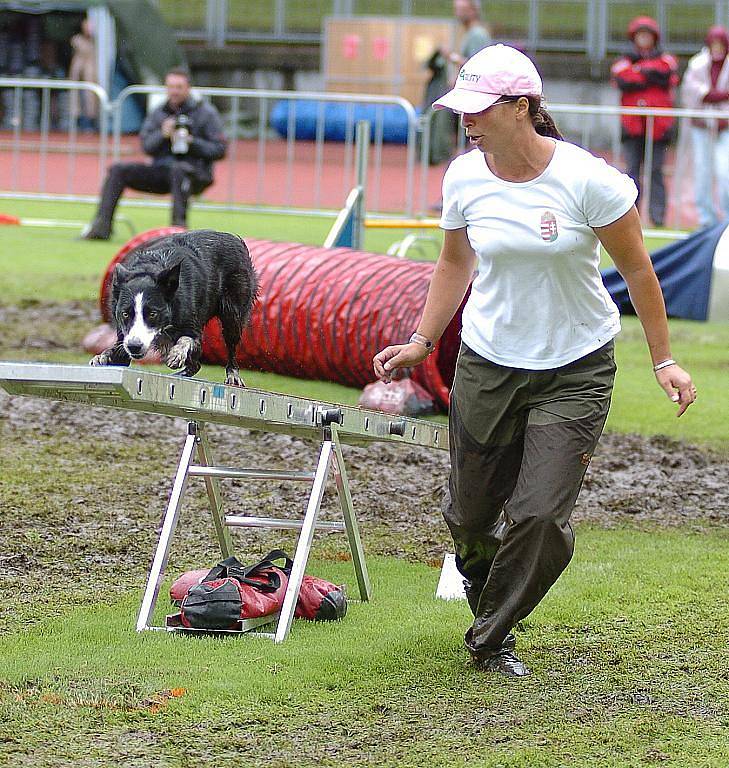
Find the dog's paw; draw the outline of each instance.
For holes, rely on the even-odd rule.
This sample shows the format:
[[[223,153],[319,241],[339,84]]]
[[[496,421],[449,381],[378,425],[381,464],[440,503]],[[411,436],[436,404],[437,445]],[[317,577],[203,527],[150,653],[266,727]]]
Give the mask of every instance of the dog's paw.
[[[169,351],[166,358],[166,363],[168,367],[174,370],[181,369],[186,365],[189,353],[193,344],[192,339],[183,335]]]
[[[110,360],[107,352],[106,351],[96,355],[89,361],[89,365],[95,367],[100,366],[104,366],[109,365]]]
[[[225,382],[226,385],[245,388],[245,384],[239,373],[237,371],[233,373],[229,373],[226,377]]]

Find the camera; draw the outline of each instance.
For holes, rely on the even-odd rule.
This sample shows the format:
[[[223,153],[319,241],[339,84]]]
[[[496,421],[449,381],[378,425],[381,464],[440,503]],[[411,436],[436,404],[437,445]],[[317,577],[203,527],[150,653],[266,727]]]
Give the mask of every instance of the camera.
[[[187,154],[192,137],[190,131],[190,121],[187,115],[181,114],[176,117],[174,130],[172,135],[171,146],[171,153],[178,155],[182,155]]]

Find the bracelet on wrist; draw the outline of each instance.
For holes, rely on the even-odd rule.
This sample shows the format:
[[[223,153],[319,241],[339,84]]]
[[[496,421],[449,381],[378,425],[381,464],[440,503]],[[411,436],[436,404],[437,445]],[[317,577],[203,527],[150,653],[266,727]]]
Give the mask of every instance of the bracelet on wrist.
[[[669,358],[658,363],[653,366],[653,371],[656,372],[676,364],[675,360]]]
[[[434,349],[434,345],[433,341],[418,332],[414,332],[409,339],[409,343],[416,343],[421,345],[425,347],[429,355]]]

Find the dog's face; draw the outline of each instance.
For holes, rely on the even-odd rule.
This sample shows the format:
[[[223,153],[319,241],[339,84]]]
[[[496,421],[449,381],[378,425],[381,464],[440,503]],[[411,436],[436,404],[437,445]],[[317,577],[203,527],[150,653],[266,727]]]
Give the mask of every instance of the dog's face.
[[[172,301],[179,284],[180,263],[155,275],[145,274],[130,271],[121,263],[115,268],[112,287],[112,302],[115,324],[126,352],[134,359],[140,359],[144,357],[161,333],[171,326],[173,320]]]

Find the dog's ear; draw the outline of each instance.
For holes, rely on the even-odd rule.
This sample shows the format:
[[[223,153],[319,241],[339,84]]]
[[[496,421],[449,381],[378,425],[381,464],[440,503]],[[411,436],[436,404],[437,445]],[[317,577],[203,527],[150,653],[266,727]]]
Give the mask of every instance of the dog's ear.
[[[123,262],[116,263],[113,273],[112,278],[114,282],[120,282],[126,279],[130,273],[130,270],[125,266]]]
[[[162,270],[157,277],[157,282],[166,299],[170,299],[174,296],[179,286],[181,262],[175,264]]]
[[[111,291],[112,296],[118,296],[119,290],[122,283],[125,282],[130,274],[130,270],[120,261],[115,267],[112,274]]]

